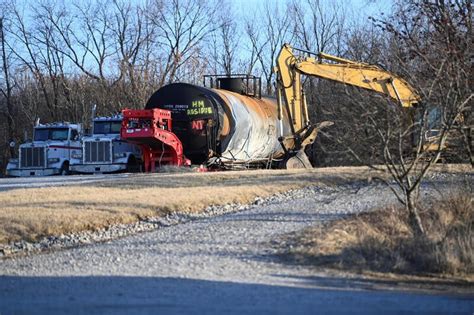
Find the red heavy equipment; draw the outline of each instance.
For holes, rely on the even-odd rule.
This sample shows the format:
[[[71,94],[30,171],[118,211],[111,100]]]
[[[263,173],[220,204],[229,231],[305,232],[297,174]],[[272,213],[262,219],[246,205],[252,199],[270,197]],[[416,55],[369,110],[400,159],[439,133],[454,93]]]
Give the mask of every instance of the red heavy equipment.
[[[155,166],[157,162],[159,166],[168,165],[177,166],[190,165],[190,160],[186,159],[183,153],[183,147],[181,142],[177,136],[172,132],[172,120],[170,111],[161,109],[135,110],[125,109],[122,111],[123,117],[121,131],[121,138],[129,142],[139,145],[141,149],[144,163],[145,172],[155,171]]]

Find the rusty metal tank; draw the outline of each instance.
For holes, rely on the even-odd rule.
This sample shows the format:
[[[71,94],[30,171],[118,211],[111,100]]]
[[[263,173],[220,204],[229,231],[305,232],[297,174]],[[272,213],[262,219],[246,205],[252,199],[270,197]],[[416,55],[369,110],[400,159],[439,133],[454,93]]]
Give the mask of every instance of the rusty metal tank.
[[[173,119],[173,132],[182,140],[185,156],[195,164],[216,161],[226,164],[263,162],[273,159],[283,158],[284,153],[282,147],[278,140],[279,136],[287,136],[291,135],[290,126],[287,117],[283,117],[282,122],[278,121],[278,109],[276,99],[253,97],[223,89],[208,88],[184,83],[175,83],[163,87],[154,93],[147,102],[146,109],[159,108],[171,110]],[[238,89],[234,82],[224,82],[229,89]]]

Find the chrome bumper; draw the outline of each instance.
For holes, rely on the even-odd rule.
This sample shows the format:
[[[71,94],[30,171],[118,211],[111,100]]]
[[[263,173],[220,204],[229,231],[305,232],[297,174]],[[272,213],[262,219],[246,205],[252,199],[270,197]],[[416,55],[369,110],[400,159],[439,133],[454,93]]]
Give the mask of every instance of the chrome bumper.
[[[80,164],[76,165],[71,165],[70,168],[71,171],[81,173],[110,173],[119,171],[126,170],[127,166],[127,164]]]
[[[19,177],[40,176],[48,176],[53,175],[60,174],[60,169],[52,168],[48,168],[46,169],[10,169],[6,171],[9,176]]]

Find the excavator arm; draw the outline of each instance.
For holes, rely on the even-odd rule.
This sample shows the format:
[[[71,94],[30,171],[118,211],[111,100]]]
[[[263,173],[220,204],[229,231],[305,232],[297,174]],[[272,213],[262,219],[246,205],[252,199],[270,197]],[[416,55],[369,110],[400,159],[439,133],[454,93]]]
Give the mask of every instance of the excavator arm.
[[[290,120],[294,137],[299,138],[301,145],[308,144],[302,142],[312,134],[310,142],[314,141],[315,135],[315,128],[311,128],[305,96],[301,81],[301,75],[311,76],[362,88],[383,94],[393,99],[405,107],[412,107],[421,100],[415,89],[407,82],[395,75],[377,66],[353,61],[321,53],[317,54],[304,51],[318,57],[303,57],[295,55],[290,45],[284,44],[277,58],[276,74],[277,80],[277,92],[280,119],[285,110]]]

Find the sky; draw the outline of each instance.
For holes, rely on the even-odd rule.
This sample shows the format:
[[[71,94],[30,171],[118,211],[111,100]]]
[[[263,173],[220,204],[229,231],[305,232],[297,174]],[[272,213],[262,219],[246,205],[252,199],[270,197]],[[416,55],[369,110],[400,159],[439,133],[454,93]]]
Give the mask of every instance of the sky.
[[[351,16],[363,22],[370,16],[378,16],[380,12],[386,13],[390,11],[393,4],[394,4],[394,0],[338,0],[349,12]],[[250,13],[257,11],[264,1],[258,0],[228,0],[234,9],[235,8],[237,14],[244,18],[246,16]],[[276,5],[280,5],[283,10],[285,7],[286,0],[267,0]],[[330,3],[334,0],[321,0],[321,4]]]

